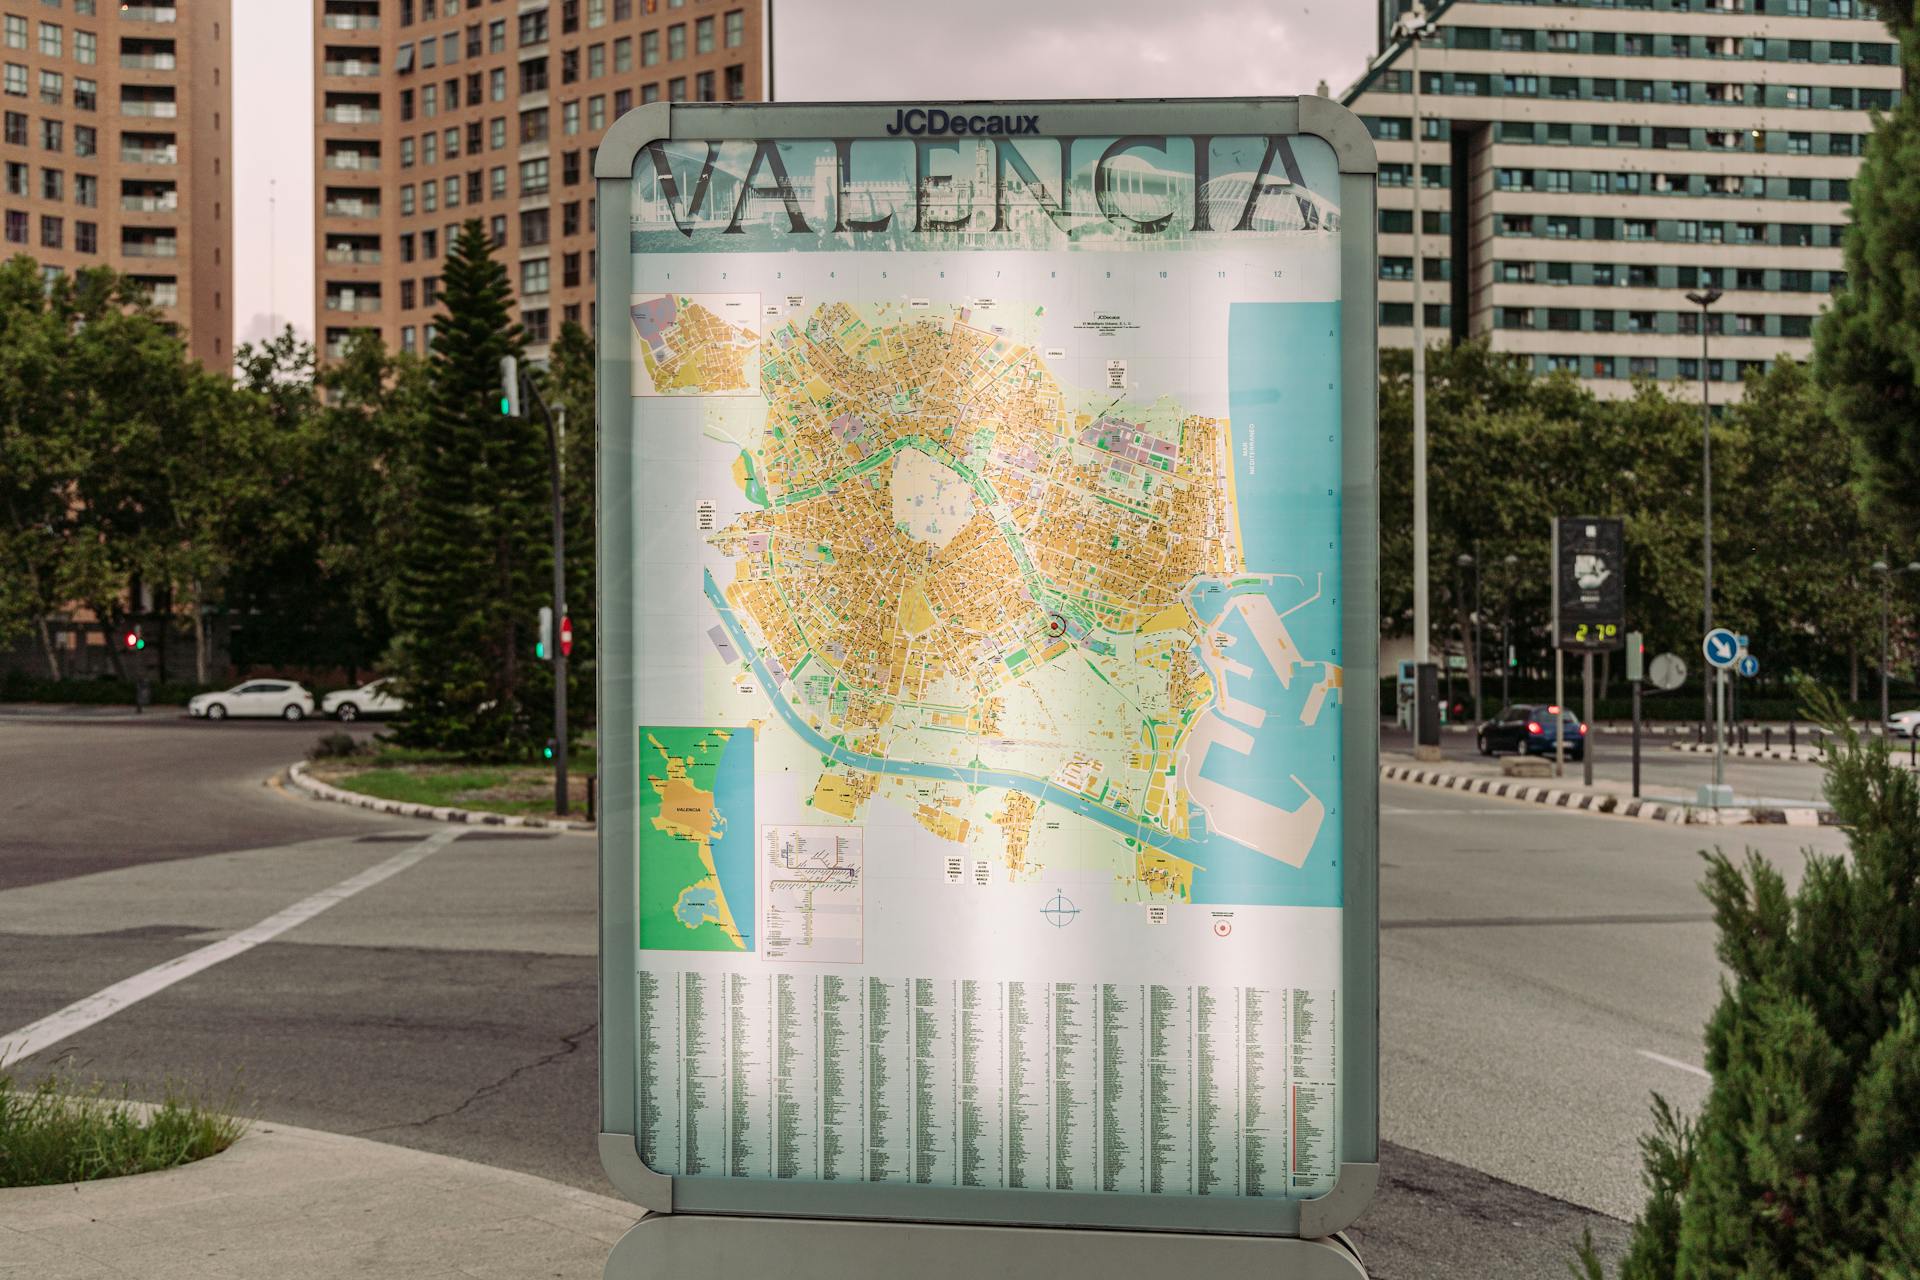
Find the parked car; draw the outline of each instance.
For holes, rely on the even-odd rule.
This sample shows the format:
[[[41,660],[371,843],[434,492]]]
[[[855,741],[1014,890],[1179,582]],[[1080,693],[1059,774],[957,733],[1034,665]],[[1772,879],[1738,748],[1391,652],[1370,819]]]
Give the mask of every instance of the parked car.
[[[377,679],[358,688],[328,693],[320,701],[320,711],[346,723],[370,716],[391,716],[404,710],[404,701],[394,692],[391,680]]]
[[[1477,744],[1481,755],[1495,755],[1503,752],[1553,755],[1558,734],[1565,733],[1565,757],[1576,761],[1583,758],[1587,726],[1579,721],[1570,710],[1550,705],[1516,705],[1504,709],[1494,718],[1483,723],[1478,729]]]
[[[221,721],[228,717],[267,717],[298,721],[314,713],[314,701],[311,693],[296,682],[273,679],[247,681],[226,691],[196,695],[188,701],[188,711],[191,716]]]
[[[1920,709],[1895,713],[1889,717],[1889,732],[1892,737],[1913,738],[1920,735]]]

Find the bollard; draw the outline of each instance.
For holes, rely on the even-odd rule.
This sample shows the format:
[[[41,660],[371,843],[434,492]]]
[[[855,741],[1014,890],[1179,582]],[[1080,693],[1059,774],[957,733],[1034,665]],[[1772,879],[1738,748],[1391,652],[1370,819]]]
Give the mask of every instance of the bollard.
[[[1772,730],[1770,726],[1763,729],[1763,750],[1770,754],[1772,750],[1771,735]]]
[[[1797,722],[1790,721],[1788,730],[1789,757],[1797,759]]]
[[[586,781],[586,815],[587,821],[592,822],[596,821],[596,810],[597,772],[588,774]]]

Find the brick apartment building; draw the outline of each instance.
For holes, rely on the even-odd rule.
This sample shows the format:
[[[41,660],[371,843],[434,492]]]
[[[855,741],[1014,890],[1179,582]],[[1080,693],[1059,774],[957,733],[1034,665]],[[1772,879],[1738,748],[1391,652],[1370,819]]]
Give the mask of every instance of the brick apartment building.
[[[419,352],[429,346],[442,259],[457,228],[468,218],[482,218],[512,279],[531,352],[536,358],[567,319],[591,328],[594,279],[592,155],[604,130],[630,107],[655,100],[749,101],[763,96],[763,0],[315,0],[316,334],[324,356],[336,356],[353,329],[376,329],[389,347]]]
[[[5,184],[0,191],[0,255],[29,254],[49,273],[70,273],[89,266],[110,266],[147,284],[154,302],[186,330],[192,355],[210,367],[225,367],[232,356],[231,0],[157,0],[153,3],[120,3],[116,0],[0,0],[0,160]]]

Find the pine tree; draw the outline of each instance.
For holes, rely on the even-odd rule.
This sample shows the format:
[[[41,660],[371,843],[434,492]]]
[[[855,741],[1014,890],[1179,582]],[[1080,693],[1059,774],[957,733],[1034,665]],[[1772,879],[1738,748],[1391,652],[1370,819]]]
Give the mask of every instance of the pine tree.
[[[1740,864],[1720,853],[1710,855],[1704,889],[1716,913],[1719,957],[1728,972],[1705,1038],[1712,1086],[1701,1115],[1689,1125],[1656,1098],[1655,1131],[1643,1143],[1649,1199],[1620,1272],[1622,1280],[1705,1280],[1710,1277],[1810,1277],[1816,1280],[1888,1280],[1920,1274],[1920,905],[1920,782],[1891,758],[1884,741],[1865,743],[1842,723],[1839,704],[1822,693],[1814,707],[1838,734],[1827,763],[1826,794],[1849,836],[1850,857],[1810,855],[1797,892],[1757,853]],[[1574,1274],[1598,1278],[1601,1269],[1588,1250]]]
[[[1850,188],[1852,221],[1845,234],[1846,287],[1838,292],[1815,329],[1815,367],[1833,417],[1849,429],[1855,440],[1862,494],[1870,513],[1885,519],[1911,537],[1920,537],[1920,488],[1913,479],[1920,471],[1920,98],[1904,90],[1892,112],[1876,121],[1863,162]],[[1901,62],[1909,81],[1920,68],[1920,32],[1912,25],[1912,11],[1891,3],[1882,8],[1899,37]]]
[[[575,639],[568,663],[570,728],[579,729],[593,725],[596,645],[596,524],[595,515],[597,426],[595,348],[584,328],[570,321],[563,324],[554,342],[545,392],[554,408],[566,410],[566,431],[563,448],[567,602]]]
[[[512,320],[510,283],[479,220],[469,220],[449,245],[443,278],[444,313],[437,317],[429,374],[429,404],[414,466],[418,492],[402,564],[395,614],[398,666],[409,712],[401,740],[485,759],[523,759],[549,736],[550,675],[532,652],[538,608],[547,601],[550,569],[547,468],[544,425],[499,413],[500,359],[521,353],[523,332]]]

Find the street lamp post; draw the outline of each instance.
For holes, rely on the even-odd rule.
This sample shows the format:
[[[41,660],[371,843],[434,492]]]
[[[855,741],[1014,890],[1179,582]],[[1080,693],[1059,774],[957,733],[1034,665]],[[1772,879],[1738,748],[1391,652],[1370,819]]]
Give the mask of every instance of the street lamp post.
[[[1507,570],[1504,617],[1501,633],[1502,643],[1507,652],[1502,655],[1502,709],[1511,705],[1510,690],[1510,676],[1517,652],[1512,642],[1511,624],[1513,595],[1516,573],[1519,560],[1518,555],[1510,554],[1503,560]]]
[[[1474,720],[1477,725],[1483,718],[1483,674],[1481,664],[1481,608],[1480,597],[1481,577],[1477,561],[1473,553],[1461,552],[1457,562],[1463,568],[1473,573],[1471,661],[1469,680],[1474,712]]]
[[[1890,738],[1890,604],[1892,580],[1898,573],[1920,573],[1920,561],[1914,561],[1900,569],[1894,569],[1885,561],[1875,561],[1869,568],[1882,577],[1882,619],[1880,655],[1880,725],[1883,741]]]
[[[1422,217],[1421,203],[1423,176],[1421,157],[1423,138],[1419,59],[1421,43],[1435,28],[1423,4],[1417,0],[1398,22],[1398,35],[1408,44],[1412,78],[1411,116],[1412,146],[1411,183],[1412,284],[1413,304],[1412,396],[1413,400],[1412,457],[1414,510],[1413,529],[1414,659],[1422,667],[1431,661],[1427,457],[1426,386],[1423,280]],[[1417,682],[1414,715],[1416,756],[1421,754],[1422,716],[1429,713]]]
[[[1701,309],[1700,327],[1702,340],[1701,377],[1703,456],[1703,635],[1713,629],[1712,516],[1710,409],[1708,354],[1710,308],[1723,296],[1720,290],[1709,285],[1701,291],[1687,293],[1686,298]],[[1712,719],[1712,681],[1708,680],[1703,690],[1703,720]]]

